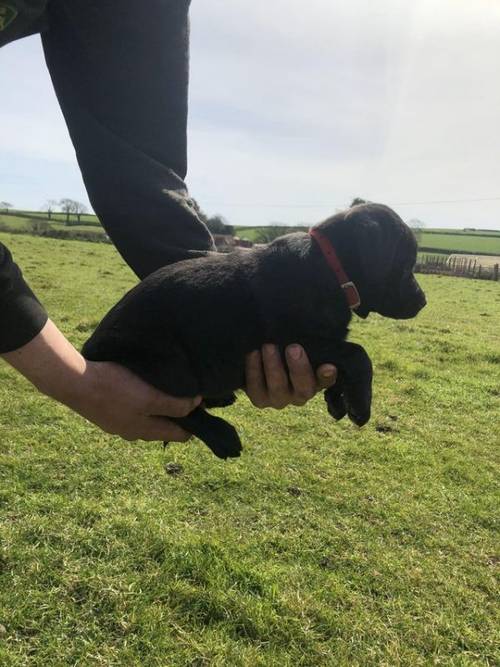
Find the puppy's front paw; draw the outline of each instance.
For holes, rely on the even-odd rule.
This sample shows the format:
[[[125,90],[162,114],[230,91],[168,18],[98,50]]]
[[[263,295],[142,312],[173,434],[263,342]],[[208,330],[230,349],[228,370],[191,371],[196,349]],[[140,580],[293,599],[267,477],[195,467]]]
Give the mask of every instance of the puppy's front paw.
[[[360,427],[365,425],[369,421],[371,414],[371,392],[367,394],[362,391],[351,390],[344,393],[344,400],[349,418],[353,423]]]
[[[370,410],[363,412],[354,411],[348,406],[348,415],[350,420],[355,424],[360,427],[364,426],[368,422],[370,418]]]
[[[362,388],[357,387],[353,388],[347,383],[337,382],[335,385],[326,390],[324,394],[328,409],[329,414],[337,420],[340,420],[347,414],[352,422],[358,426],[363,426],[369,421],[371,408],[371,392],[364,392]]]

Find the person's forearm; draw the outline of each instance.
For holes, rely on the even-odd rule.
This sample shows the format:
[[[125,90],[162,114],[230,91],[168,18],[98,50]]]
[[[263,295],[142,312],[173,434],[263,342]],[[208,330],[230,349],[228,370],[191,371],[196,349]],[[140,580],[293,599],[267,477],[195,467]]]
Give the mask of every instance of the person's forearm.
[[[70,406],[82,389],[82,383],[85,377],[86,361],[61,333],[52,321],[49,319],[39,334],[26,344],[15,350],[2,355],[5,360],[28,379],[41,392],[57,400]]]

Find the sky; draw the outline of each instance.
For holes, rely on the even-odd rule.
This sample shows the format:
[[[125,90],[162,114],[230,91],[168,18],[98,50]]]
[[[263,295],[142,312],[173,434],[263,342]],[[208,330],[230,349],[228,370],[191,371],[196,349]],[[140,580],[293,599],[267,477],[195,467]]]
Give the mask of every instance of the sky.
[[[419,219],[428,227],[500,229],[500,87],[497,82],[500,62],[500,3],[496,0],[332,0],[280,0],[249,2],[245,0],[193,0],[191,7],[191,61],[188,188],[208,214],[221,214],[233,225],[312,224],[347,206],[356,195],[392,206],[405,220]],[[43,59],[38,36],[12,43],[0,50],[0,198],[24,209],[39,209],[47,200],[69,197],[89,204],[74,154]]]

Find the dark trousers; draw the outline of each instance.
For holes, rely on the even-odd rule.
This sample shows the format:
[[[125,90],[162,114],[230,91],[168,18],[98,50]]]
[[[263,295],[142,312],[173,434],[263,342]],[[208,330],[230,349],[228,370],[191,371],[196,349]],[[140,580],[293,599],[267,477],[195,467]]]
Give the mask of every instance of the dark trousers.
[[[40,30],[47,64],[71,136],[90,201],[108,234],[126,261],[141,278],[161,266],[214,249],[212,238],[196,213],[185,187],[189,33],[188,13],[190,0],[11,0],[6,4],[20,8],[18,14],[0,34],[0,44]]]

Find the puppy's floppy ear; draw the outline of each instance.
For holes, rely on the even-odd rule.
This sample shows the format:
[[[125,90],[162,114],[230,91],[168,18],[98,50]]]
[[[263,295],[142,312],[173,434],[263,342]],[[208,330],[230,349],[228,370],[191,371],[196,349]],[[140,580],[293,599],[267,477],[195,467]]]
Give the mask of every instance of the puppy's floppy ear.
[[[387,267],[388,254],[392,258],[395,251],[396,241],[393,227],[390,231],[383,223],[386,211],[381,209],[387,208],[371,204],[358,204],[345,212],[346,231],[353,247],[351,253],[360,274],[360,279],[366,289],[377,288],[383,283]]]

